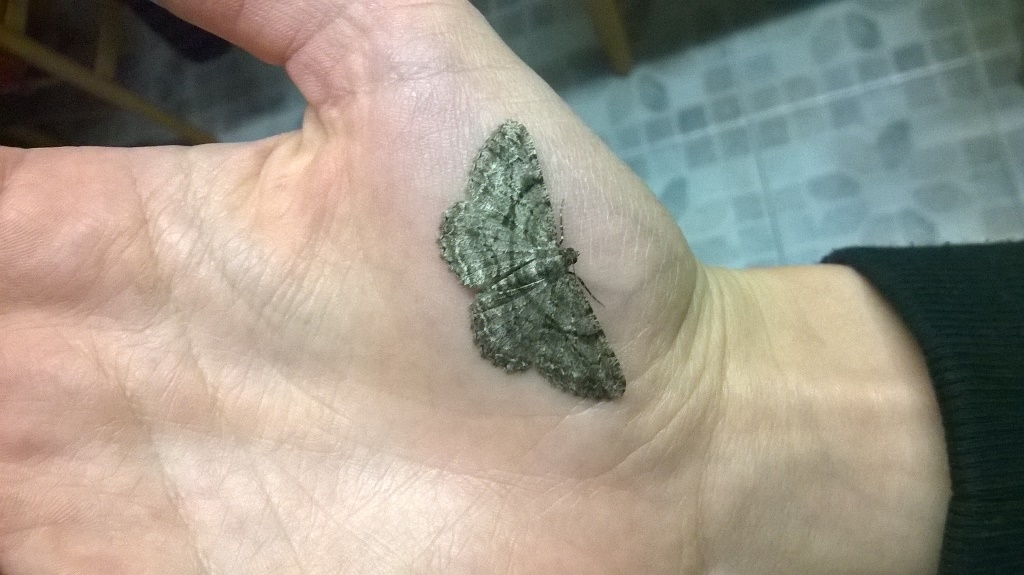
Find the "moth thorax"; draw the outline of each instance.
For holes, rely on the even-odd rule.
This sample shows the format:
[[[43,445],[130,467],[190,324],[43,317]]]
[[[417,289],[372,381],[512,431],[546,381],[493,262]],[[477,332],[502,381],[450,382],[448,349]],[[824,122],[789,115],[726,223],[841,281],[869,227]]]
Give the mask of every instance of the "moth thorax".
[[[563,260],[566,266],[567,267],[571,266],[577,262],[579,254],[575,249],[571,248],[562,248],[561,252]]]

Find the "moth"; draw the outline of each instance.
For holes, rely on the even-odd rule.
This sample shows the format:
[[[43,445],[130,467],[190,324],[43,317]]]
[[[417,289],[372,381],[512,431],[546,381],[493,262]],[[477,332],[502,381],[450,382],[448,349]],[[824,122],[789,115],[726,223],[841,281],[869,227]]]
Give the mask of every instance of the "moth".
[[[442,257],[464,285],[478,291],[471,307],[473,338],[483,357],[509,373],[535,368],[556,388],[587,399],[610,400],[623,396],[626,384],[622,369],[596,317],[579,278],[572,271],[580,253],[570,247],[563,247],[532,137],[522,123],[509,119],[490,135],[473,164],[464,198],[444,212],[439,241]]]

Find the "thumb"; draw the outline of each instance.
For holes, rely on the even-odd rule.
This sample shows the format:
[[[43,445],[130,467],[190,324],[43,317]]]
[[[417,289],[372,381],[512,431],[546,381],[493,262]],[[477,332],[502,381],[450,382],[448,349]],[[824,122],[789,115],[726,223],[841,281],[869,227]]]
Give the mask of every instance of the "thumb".
[[[315,108],[375,85],[399,81],[410,76],[431,74],[437,71],[475,67],[498,54],[506,60],[515,59],[477,10],[467,0],[443,0],[428,2],[405,0],[308,0],[297,2],[283,2],[272,0],[161,0],[160,4],[180,17],[224,38],[268,63],[284,66],[308,102]],[[469,44],[481,49],[481,40],[496,49],[457,50],[457,46]],[[432,41],[443,35],[445,42]]]

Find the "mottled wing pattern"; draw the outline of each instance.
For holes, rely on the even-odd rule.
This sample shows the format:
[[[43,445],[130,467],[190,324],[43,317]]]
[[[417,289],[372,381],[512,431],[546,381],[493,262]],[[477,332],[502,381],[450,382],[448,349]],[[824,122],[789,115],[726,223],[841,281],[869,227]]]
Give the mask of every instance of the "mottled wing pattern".
[[[490,136],[473,165],[468,186],[468,197],[445,212],[440,241],[443,257],[465,285],[480,289],[503,276],[520,263],[529,260],[536,249],[557,248],[558,240],[550,198],[546,190],[532,138],[521,123],[508,120]]]
[[[473,166],[466,198],[445,212],[440,241],[442,256],[465,285],[481,290],[472,306],[473,337],[483,356],[508,372],[522,371],[534,366],[558,389],[591,399],[614,399],[622,396],[625,388],[624,375],[579,282],[569,268],[576,252],[560,247],[553,211],[532,140],[524,125],[509,120],[489,137]]]
[[[480,293],[472,306],[473,328],[476,343],[485,357],[508,371],[522,371],[534,365],[557,388],[581,397],[596,399],[616,399],[623,395],[626,383],[619,363],[576,277],[568,272],[555,277],[530,280],[511,277]]]
[[[552,307],[559,310],[557,315],[547,314],[546,319],[539,327],[543,337],[559,344],[539,348],[534,362],[540,373],[563,390],[582,397],[597,399],[617,399],[624,394],[626,383],[621,367],[576,276],[572,274],[564,274],[550,285],[550,299]]]

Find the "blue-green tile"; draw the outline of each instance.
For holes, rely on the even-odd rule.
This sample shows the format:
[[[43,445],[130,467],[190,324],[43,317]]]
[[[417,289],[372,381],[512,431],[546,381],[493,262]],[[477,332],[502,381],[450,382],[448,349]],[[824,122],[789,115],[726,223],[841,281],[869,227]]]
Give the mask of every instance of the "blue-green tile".
[[[708,126],[707,114],[702,106],[694,106],[679,111],[677,118],[678,127],[681,134],[686,134],[704,129]]]
[[[903,45],[897,48],[893,52],[893,60],[896,70],[903,72],[921,68],[927,65],[927,54],[923,45],[917,41],[912,43]]]
[[[700,168],[716,162],[718,158],[713,139],[710,137],[706,136],[686,143],[684,147],[687,164],[690,168]]]

